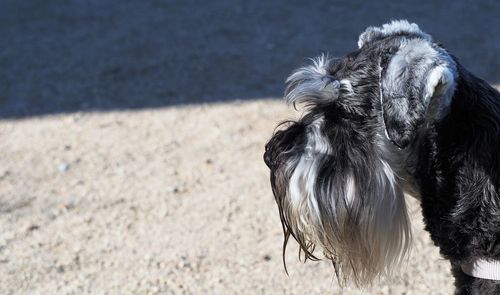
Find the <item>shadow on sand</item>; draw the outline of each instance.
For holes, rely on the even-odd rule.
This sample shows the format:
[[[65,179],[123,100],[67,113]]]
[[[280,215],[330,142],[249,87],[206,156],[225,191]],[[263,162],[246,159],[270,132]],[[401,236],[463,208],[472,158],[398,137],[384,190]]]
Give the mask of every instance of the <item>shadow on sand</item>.
[[[493,83],[500,81],[500,32],[500,1],[469,1],[459,0],[448,3],[436,1],[339,1],[249,1],[245,0],[177,1],[151,0],[147,1],[63,0],[48,1],[38,0],[4,0],[0,13],[0,119],[19,118],[30,116],[79,111],[100,111],[162,107],[166,106],[268,97],[280,97],[284,79],[294,68],[304,63],[305,59],[327,51],[332,55],[342,55],[354,49],[360,32],[370,25],[379,25],[393,19],[405,18],[417,23],[461,59],[463,64],[473,72]]]

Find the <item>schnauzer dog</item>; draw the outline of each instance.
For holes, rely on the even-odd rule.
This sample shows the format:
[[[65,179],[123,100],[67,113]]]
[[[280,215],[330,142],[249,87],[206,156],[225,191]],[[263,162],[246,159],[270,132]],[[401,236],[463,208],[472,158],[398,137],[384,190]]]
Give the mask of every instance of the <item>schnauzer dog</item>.
[[[359,286],[370,284],[377,277],[388,275],[403,261],[411,243],[411,231],[404,195],[409,194],[420,199],[426,228],[443,256],[450,261],[457,294],[500,294],[500,93],[461,66],[457,59],[416,26],[405,21],[394,21],[381,27],[369,27],[359,38],[357,50],[340,59],[317,58],[311,66],[300,68],[288,78],[285,96],[287,103],[303,105],[306,113],[299,121],[285,122],[266,145],[264,159],[271,172],[271,185],[278,206],[284,233],[283,256],[290,236],[296,240],[307,259],[317,259],[314,250],[320,247],[325,257],[331,260],[340,283],[352,281]]]

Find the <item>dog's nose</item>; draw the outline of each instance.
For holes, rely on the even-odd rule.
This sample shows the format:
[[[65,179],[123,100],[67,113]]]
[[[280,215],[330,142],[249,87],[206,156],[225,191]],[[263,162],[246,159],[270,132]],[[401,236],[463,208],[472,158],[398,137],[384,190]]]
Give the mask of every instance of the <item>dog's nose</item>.
[[[334,77],[327,75],[329,76],[325,76],[321,79],[324,84],[323,86],[323,90],[328,91],[333,91],[331,92],[338,90],[340,87],[340,82],[336,79]]]

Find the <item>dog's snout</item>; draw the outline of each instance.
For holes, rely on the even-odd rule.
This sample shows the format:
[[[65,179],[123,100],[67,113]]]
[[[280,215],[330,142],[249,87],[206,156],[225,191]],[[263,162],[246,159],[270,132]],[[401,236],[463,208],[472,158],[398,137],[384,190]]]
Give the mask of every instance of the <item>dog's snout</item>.
[[[340,87],[340,83],[338,80],[331,76],[325,76],[321,79],[324,84],[323,87],[324,90],[330,91],[334,91],[339,89]]]

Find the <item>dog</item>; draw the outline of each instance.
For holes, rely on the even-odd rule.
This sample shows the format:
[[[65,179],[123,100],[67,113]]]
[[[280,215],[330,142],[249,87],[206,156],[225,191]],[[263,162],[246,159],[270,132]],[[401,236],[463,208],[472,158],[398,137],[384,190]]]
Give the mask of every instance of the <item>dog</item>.
[[[377,278],[388,276],[404,262],[411,245],[411,227],[404,194],[419,198],[426,228],[443,257],[450,261],[457,294],[500,294],[500,93],[486,82],[467,71],[456,58],[415,24],[401,19],[378,27],[369,27],[359,36],[358,49],[342,58],[332,59],[325,55],[313,60],[313,64],[296,70],[286,81],[285,99],[290,104],[302,106],[305,112],[301,119],[283,123],[265,146],[264,160],[270,171],[271,185],[278,207],[284,234],[283,257],[291,235],[297,242],[306,259],[319,259],[315,251],[319,247],[326,258],[331,260],[340,283],[354,282],[359,287],[368,285]]]

